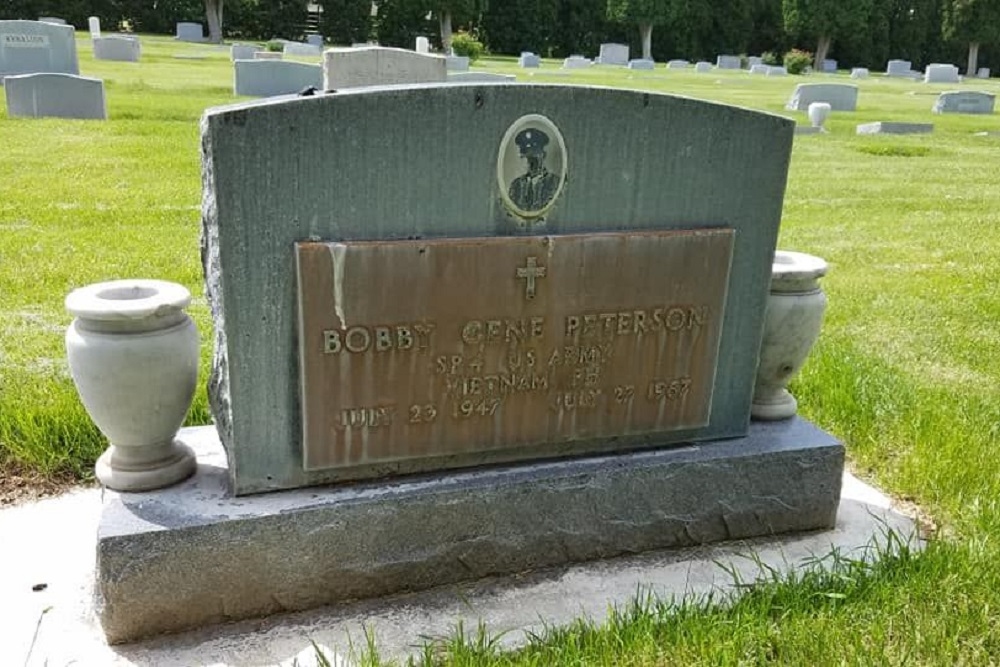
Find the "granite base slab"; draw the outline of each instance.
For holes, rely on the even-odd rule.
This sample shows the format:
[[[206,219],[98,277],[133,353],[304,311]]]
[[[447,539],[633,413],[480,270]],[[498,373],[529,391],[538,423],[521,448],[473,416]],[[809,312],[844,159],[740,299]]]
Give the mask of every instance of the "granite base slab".
[[[649,451],[416,476],[387,482],[313,488],[236,498],[229,496],[225,456],[213,427],[184,428],[178,437],[198,453],[198,471],[190,480],[169,489],[144,493],[106,493],[98,534],[96,586],[98,616],[110,644],[219,623],[547,567],[660,549],[833,527],[840,496],[845,451],[836,439],[799,418],[784,422],[752,424],[748,437]]]

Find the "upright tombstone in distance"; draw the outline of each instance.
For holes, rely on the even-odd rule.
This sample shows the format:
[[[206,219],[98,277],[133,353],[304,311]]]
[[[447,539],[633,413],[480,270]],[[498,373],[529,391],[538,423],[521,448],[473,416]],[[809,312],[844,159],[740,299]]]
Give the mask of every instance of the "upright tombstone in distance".
[[[141,45],[138,38],[118,35],[111,35],[92,39],[93,50],[95,59],[102,60],[132,62],[139,62],[141,53]]]
[[[0,81],[7,75],[42,73],[59,73],[79,75],[79,68],[74,31],[71,26],[40,22],[17,20],[8,21],[0,19]]]
[[[985,114],[993,114],[995,106],[995,95],[982,91],[949,91],[941,94],[936,101],[932,109],[933,113]]]
[[[405,49],[371,46],[352,49],[331,49],[324,52],[323,73],[323,86],[326,91],[364,86],[424,83],[439,83],[447,80],[446,59],[442,56],[418,53]]]
[[[103,80],[66,74],[40,73],[8,76],[4,80],[4,86],[8,116],[37,118],[52,117],[80,119],[105,120],[107,116]]]
[[[797,111],[807,111],[810,104],[817,102],[829,103],[833,111],[847,111],[852,112],[856,110],[858,95],[858,86],[849,84],[833,84],[821,83],[819,84],[798,84],[792,96],[786,106],[787,109]]]
[[[612,43],[605,43],[600,45],[600,52],[598,57],[595,61],[595,64],[618,66],[627,66],[629,61],[629,46],[624,44]]]
[[[323,74],[321,66],[307,63],[280,60],[253,59],[249,60],[235,60],[234,65],[234,95],[266,97],[296,93],[310,87],[318,89],[322,86]]]
[[[617,554],[833,525],[844,455],[837,441],[800,420],[749,426],[750,404],[792,139],[791,120],[736,108],[638,91],[551,86],[446,85],[354,89],[210,110],[203,120],[203,258],[217,341],[210,392],[216,427],[229,456],[228,470],[208,464],[191,482],[165,494],[114,498],[102,527],[99,547],[101,620],[112,642],[189,626]],[[349,479],[356,485],[302,489]],[[224,474],[239,500],[225,497]],[[152,580],[170,595],[150,596]]]
[[[193,42],[201,42],[205,41],[202,23],[178,22],[176,25],[176,32],[175,39],[182,41]]]

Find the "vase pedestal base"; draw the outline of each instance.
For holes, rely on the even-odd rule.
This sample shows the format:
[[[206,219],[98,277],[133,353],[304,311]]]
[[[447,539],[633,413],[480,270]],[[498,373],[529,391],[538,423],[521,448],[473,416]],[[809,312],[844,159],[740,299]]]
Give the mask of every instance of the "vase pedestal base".
[[[177,439],[164,447],[163,456],[157,456],[154,460],[147,463],[134,463],[126,466],[114,460],[117,450],[113,445],[101,455],[95,465],[95,475],[103,486],[117,491],[134,492],[160,489],[185,480],[195,472],[197,466],[195,453],[190,447]]]

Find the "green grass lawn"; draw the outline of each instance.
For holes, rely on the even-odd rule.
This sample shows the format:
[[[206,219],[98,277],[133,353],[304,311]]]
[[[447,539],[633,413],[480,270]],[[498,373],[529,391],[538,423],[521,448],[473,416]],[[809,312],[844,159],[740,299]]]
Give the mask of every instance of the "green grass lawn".
[[[503,653],[487,640],[428,649],[437,659],[456,664],[750,664],[773,661],[789,664],[982,664],[1000,662],[1000,310],[1000,136],[975,136],[980,131],[1000,132],[1000,116],[931,115],[935,92],[956,88],[1000,92],[997,80],[942,87],[875,77],[859,82],[859,112],[832,114],[828,135],[796,138],[779,247],[822,255],[831,265],[824,284],[830,303],[822,338],[793,388],[805,416],[845,440],[853,470],[900,498],[918,503],[943,529],[923,554],[902,553],[873,567],[848,562],[833,572],[757,587],[736,605],[671,607],[659,603],[616,616],[602,632],[584,625],[560,631],[516,653]],[[63,333],[70,320],[62,300],[75,286],[122,277],[155,277],[183,283],[196,295],[191,311],[203,334],[203,371],[207,371],[211,337],[199,262],[200,177],[198,121],[205,107],[234,101],[228,50],[148,37],[140,64],[93,61],[88,40],[78,40],[82,74],[105,79],[110,121],[16,120],[0,116],[0,470],[25,467],[50,475],[68,472],[84,480],[105,444],[80,405],[66,370]],[[539,70],[520,70],[512,58],[481,61],[484,70],[518,74],[519,81],[607,85],[679,94],[779,113],[798,81],[850,81],[844,76],[765,78],[742,73],[638,72],[601,68],[564,75],[553,60]],[[864,137],[854,135],[854,125],[878,119],[935,123],[932,135]],[[202,387],[188,421],[204,424],[210,419]]]

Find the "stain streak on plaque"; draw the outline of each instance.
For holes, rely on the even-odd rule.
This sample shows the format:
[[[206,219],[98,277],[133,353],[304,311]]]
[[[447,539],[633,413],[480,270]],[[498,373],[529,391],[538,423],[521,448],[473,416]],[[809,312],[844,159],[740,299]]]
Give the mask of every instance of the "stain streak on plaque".
[[[305,242],[296,244],[299,297],[299,330],[304,466],[309,470],[518,448],[545,443],[572,443],[608,437],[697,428],[708,424],[733,244],[730,228],[689,231],[631,232],[567,236],[338,243]]]

